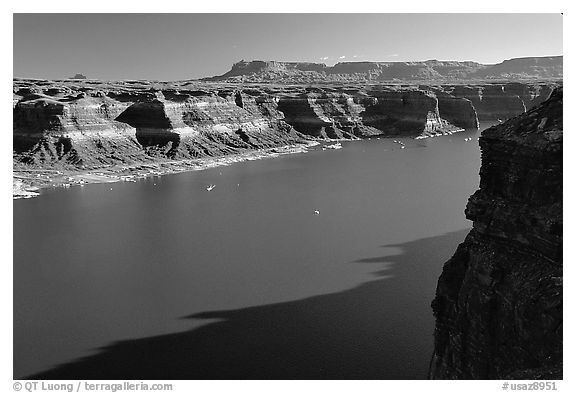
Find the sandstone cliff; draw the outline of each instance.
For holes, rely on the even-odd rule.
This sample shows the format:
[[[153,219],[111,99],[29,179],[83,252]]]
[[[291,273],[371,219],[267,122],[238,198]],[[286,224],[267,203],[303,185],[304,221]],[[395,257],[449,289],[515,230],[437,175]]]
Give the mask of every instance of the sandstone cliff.
[[[472,230],[451,259],[445,264],[432,306],[436,318],[435,345],[430,371],[431,379],[551,379],[562,378],[562,226],[562,140],[563,128],[562,89],[559,88],[542,104],[524,114],[484,131],[480,139],[482,154],[480,189],[470,197],[465,213],[474,224]]]
[[[166,88],[160,89],[147,83],[137,84],[122,82],[111,84],[101,83],[94,87],[61,81],[49,82],[45,85],[37,82],[23,81],[17,84],[28,86],[16,88],[14,112],[14,151],[16,163],[44,166],[71,166],[87,168],[124,163],[151,162],[158,159],[179,159],[221,155],[298,143],[303,141],[303,137],[282,120],[280,113],[273,113],[275,104],[265,100],[252,102],[252,106],[245,109],[232,94],[221,96],[218,90],[206,91],[193,88],[181,89]]]
[[[447,134],[467,128],[479,128],[479,121],[505,119],[524,112],[532,106],[546,99],[557,82],[488,84],[393,85],[375,84],[271,85],[267,84],[247,85],[186,81],[172,82],[139,81],[49,80],[15,79],[13,91],[13,150],[14,168],[24,184],[32,178],[34,187],[49,185],[53,178],[48,177],[43,182],[36,182],[37,175],[29,175],[37,170],[57,172],[96,170],[104,167],[117,174],[116,166],[127,175],[141,175],[133,167],[141,165],[194,165],[190,160],[229,156],[305,144],[312,140],[353,139],[381,136],[423,137]],[[316,68],[313,64],[261,64],[257,67],[302,71]],[[254,65],[245,63],[240,70]]]
[[[505,83],[507,84],[457,85],[451,88],[448,92],[453,96],[470,100],[473,104],[479,118],[483,120],[504,120],[522,113],[547,99],[550,95],[554,85],[549,83]]]

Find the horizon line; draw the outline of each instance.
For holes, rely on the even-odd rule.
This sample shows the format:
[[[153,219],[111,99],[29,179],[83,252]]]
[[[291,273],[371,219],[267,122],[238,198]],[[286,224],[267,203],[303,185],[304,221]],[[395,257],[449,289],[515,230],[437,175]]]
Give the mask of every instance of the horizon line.
[[[446,62],[474,63],[487,66],[500,64],[506,61],[518,59],[541,58],[563,57],[563,53],[559,55],[531,56],[527,56],[507,58],[495,63],[482,63],[472,60],[440,60],[436,59],[418,60],[389,61],[371,60],[362,60],[338,61],[331,66],[323,62],[305,61],[275,60],[262,60],[258,59],[246,60],[242,59],[232,63],[232,66],[239,63],[244,62],[248,63],[253,62],[266,62],[289,63],[303,63],[324,65],[327,67],[333,67],[338,64],[349,63],[423,63],[431,61]],[[33,77],[17,76],[13,75],[12,79],[43,80],[76,80],[80,81],[85,80],[114,81],[128,81],[132,80],[137,81],[150,81],[165,82],[191,80],[196,81],[201,81],[205,79],[223,75],[232,70],[230,70],[221,75],[204,76],[195,78],[185,79],[143,79],[139,78],[135,79],[130,78],[118,79],[106,79],[96,78],[76,79],[69,77],[53,78]],[[82,74],[82,72],[77,73]]]

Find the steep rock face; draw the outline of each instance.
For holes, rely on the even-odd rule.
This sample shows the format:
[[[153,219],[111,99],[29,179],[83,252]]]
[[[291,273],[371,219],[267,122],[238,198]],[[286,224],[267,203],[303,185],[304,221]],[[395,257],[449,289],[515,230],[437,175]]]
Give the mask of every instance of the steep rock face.
[[[310,91],[296,95],[281,96],[278,103],[278,109],[284,113],[286,121],[301,133],[322,138],[353,139],[357,137],[363,137],[382,134],[379,130],[363,123],[361,115],[365,108],[357,102],[357,98],[345,93],[332,93],[321,91]]]
[[[523,102],[527,110],[530,109],[540,104],[549,98],[555,86],[551,84],[537,84],[515,83],[509,83],[504,86],[504,91],[509,94],[518,96]]]
[[[470,100],[465,98],[456,97],[445,92],[437,88],[433,90],[438,100],[438,108],[442,118],[456,126],[466,129],[479,129],[479,122],[478,115],[474,106]]]
[[[13,114],[14,165],[59,166],[87,168],[161,160],[187,159],[222,155],[303,142],[305,138],[349,139],[379,136],[410,136],[417,137],[450,133],[463,128],[478,128],[478,121],[509,117],[523,112],[527,106],[539,102],[550,93],[551,83],[466,85],[357,85],[327,84],[310,87],[295,85],[245,85],[184,81],[179,82],[67,80],[55,81],[15,79],[13,90]],[[263,64],[269,69],[291,70],[315,69],[318,65],[297,63]]]
[[[546,102],[522,115],[484,131],[480,139],[482,158],[480,189],[470,198],[466,211],[466,216],[474,222],[473,229],[444,267],[432,306],[436,318],[435,345],[430,371],[431,379],[550,379],[562,377],[562,165],[562,88],[556,90]]]
[[[457,97],[466,98],[472,102],[477,112],[479,118],[485,120],[504,120],[522,113],[526,112],[526,106],[517,94],[507,94],[503,85],[486,85],[484,86],[456,86],[451,94]]]
[[[50,165],[56,163],[78,166],[89,165],[99,165],[120,161],[133,155],[140,156],[138,152],[124,153],[131,150],[137,143],[133,135],[134,129],[126,124],[113,120],[128,105],[103,97],[88,97],[82,94],[76,99],[65,99],[60,100],[33,95],[17,103],[14,108],[13,142],[17,161],[27,164]]]
[[[16,133],[27,134],[32,134],[46,131],[51,133],[84,132],[96,132],[111,129],[123,130],[127,128],[124,124],[114,123],[114,118],[128,106],[105,97],[88,97],[84,95],[70,99],[61,99],[40,95],[34,95],[20,101],[15,105],[14,118],[14,129]]]
[[[284,120],[284,114],[278,110],[278,98],[272,95],[257,89],[244,89],[240,90],[234,91],[234,102],[241,108],[256,116],[263,116],[268,119],[275,120]],[[221,96],[227,97],[225,93]]]
[[[366,109],[361,115],[364,124],[381,130],[384,135],[409,135],[413,136],[432,135],[448,131],[454,131],[458,129],[440,117],[437,97],[432,92],[416,90],[400,91],[390,91],[376,90],[370,92],[370,97],[364,100],[364,105]]]
[[[59,94],[53,97],[42,94],[18,90],[19,99],[14,106],[14,165],[56,166],[90,168],[127,163],[152,162],[159,159],[190,158],[228,154],[249,150],[281,146],[303,142],[303,137],[281,119],[270,100],[254,103],[251,110],[242,109],[231,96],[224,98],[214,93],[189,88],[177,91],[173,89],[159,90],[154,88],[140,89],[127,89],[122,86],[107,86],[103,84],[97,89],[89,89],[71,96]],[[41,91],[55,89],[50,87]]]
[[[160,98],[145,102],[138,102],[127,108],[116,120],[125,122],[136,128],[136,135],[141,145],[146,148],[150,147],[157,150],[171,158],[191,158],[212,155],[231,153],[236,149],[249,149],[269,147],[291,142],[295,143],[301,138],[285,124],[277,119],[264,117],[258,109],[258,104],[253,103],[251,112],[238,105],[235,95],[234,101],[213,95],[198,97],[188,97],[185,101],[175,102]]]
[[[518,115],[546,100],[553,89],[558,84],[552,83],[543,84],[517,83],[510,83],[508,84],[461,85],[457,85],[445,90],[451,95],[460,98],[464,98],[471,101],[477,113],[478,118],[482,121],[504,120]]]
[[[436,95],[430,91],[422,91],[412,88],[406,89],[379,87],[362,90],[330,91],[330,89],[311,89],[296,95],[284,95],[279,98],[278,108],[285,116],[285,120],[301,133],[321,138],[346,138],[380,136],[412,136],[417,137],[441,134],[461,130],[441,116]],[[474,109],[470,105],[462,114],[462,119],[454,111],[452,117],[461,120],[471,115],[466,111]],[[460,121],[472,127],[477,129],[477,123]]]
[[[326,131],[334,133],[336,129],[335,124],[323,114],[319,108],[314,103],[314,99],[308,97],[305,93],[297,96],[287,97],[283,97],[279,99],[278,106],[279,110],[284,113],[286,122],[291,125],[300,132],[316,137],[328,137]]]

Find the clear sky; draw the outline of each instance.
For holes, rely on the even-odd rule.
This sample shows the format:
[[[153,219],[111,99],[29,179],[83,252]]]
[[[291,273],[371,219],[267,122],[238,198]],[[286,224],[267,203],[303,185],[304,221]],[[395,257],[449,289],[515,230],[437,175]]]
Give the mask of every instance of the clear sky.
[[[236,62],[242,59],[321,62],[331,65],[340,61],[362,61],[470,60],[488,64],[515,57],[562,55],[562,15],[558,14],[13,14],[13,59],[14,77],[63,78],[79,73],[98,79],[147,79],[170,80],[186,79],[223,74]]]

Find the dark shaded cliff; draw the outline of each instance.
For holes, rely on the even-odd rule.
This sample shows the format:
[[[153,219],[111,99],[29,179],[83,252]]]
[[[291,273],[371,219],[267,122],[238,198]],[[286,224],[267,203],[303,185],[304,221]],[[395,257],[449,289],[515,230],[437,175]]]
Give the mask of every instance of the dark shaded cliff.
[[[444,267],[432,306],[436,320],[435,345],[429,376],[434,379],[562,379],[562,285],[563,281],[562,262],[562,187],[563,94],[560,88],[555,90],[548,100],[524,114],[484,131],[480,139],[482,154],[480,189],[472,195],[466,208],[466,216],[474,222],[473,229]]]

